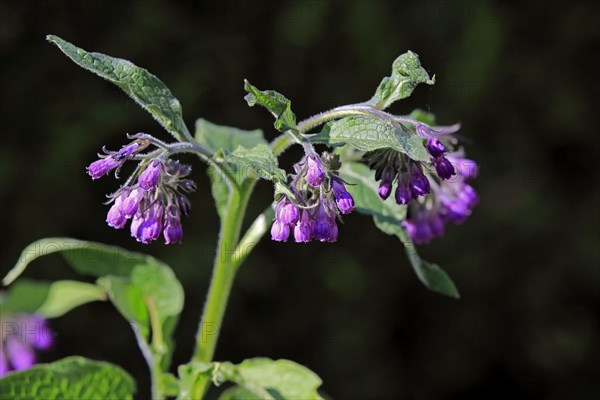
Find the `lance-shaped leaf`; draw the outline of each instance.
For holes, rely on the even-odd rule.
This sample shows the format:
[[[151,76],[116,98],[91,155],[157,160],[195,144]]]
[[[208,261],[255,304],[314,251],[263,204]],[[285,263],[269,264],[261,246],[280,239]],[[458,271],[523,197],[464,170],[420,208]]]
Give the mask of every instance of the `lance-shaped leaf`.
[[[79,66],[111,82],[120,88],[148,112],[169,132],[176,138],[180,140],[190,137],[189,132],[183,120],[181,104],[161,80],[143,68],[139,67],[127,60],[116,58],[100,53],[86,51],[54,35],[48,35],[47,40],[58,46],[60,50]]]
[[[8,293],[0,298],[0,303],[3,313],[17,313],[21,312],[31,314],[40,314],[50,318],[58,317],[79,306],[94,301],[102,301],[106,300],[106,293],[100,288],[95,285],[83,282],[68,280],[49,282],[24,279],[15,283],[10,289]]]
[[[276,119],[274,125],[276,129],[282,132],[292,129],[297,130],[296,121],[296,116],[291,110],[291,102],[286,97],[279,93],[271,90],[261,91],[245,80],[245,90],[249,93],[244,97],[250,107],[257,104],[266,108]]]
[[[134,380],[126,371],[116,365],[75,356],[66,358],[49,364],[38,364],[25,371],[10,373],[0,380],[0,399],[42,399],[46,400],[71,399],[87,399],[91,400],[116,399],[133,399],[136,389]]]
[[[457,288],[445,271],[435,264],[428,263],[420,258],[413,243],[408,236],[402,224],[406,216],[406,206],[398,205],[390,198],[384,201],[379,197],[377,189],[378,185],[374,177],[374,173],[366,165],[353,162],[345,162],[340,170],[340,176],[349,183],[346,188],[353,196],[356,208],[360,213],[373,216],[374,223],[384,233],[398,237],[404,245],[410,263],[421,282],[430,290],[455,298],[460,298]]]
[[[430,79],[429,75],[425,69],[421,66],[418,55],[409,50],[397,58],[392,65],[392,72],[391,76],[383,78],[374,95],[367,103],[379,109],[384,109],[390,106],[394,102],[410,96],[415,88],[420,83],[425,83],[431,85],[435,83],[435,76]]]
[[[376,117],[366,116],[351,116],[326,124],[321,132],[310,139],[314,142],[322,142],[332,146],[340,146],[348,144],[362,151],[371,151],[386,148],[390,148],[406,154],[412,159],[418,161],[429,161],[430,157],[425,148],[423,143],[423,139],[413,132],[406,132],[399,123],[392,121],[387,121]]]

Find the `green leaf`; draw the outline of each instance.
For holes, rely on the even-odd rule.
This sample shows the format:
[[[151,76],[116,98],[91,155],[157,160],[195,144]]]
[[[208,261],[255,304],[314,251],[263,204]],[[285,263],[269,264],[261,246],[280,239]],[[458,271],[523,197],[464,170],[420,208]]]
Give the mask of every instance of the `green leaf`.
[[[420,281],[430,290],[458,299],[460,296],[456,287],[448,275],[438,265],[428,263],[420,258],[413,243],[402,226],[402,222],[406,216],[406,206],[397,205],[390,197],[384,202],[378,195],[378,185],[374,178],[374,173],[364,164],[352,162],[345,162],[340,169],[340,176],[350,184],[346,187],[353,197],[356,208],[360,213],[373,216],[374,223],[384,233],[397,236],[403,244],[411,265]]]
[[[128,251],[119,247],[69,238],[45,238],[32,243],[23,250],[16,264],[2,280],[3,285],[8,285],[21,275],[30,263],[39,257],[55,253],[61,253],[67,261],[77,272],[98,277],[111,274],[118,275],[128,275],[135,265],[148,262],[152,257],[142,254]]]
[[[227,389],[219,396],[219,400],[262,400],[261,397],[255,394],[251,391],[241,386],[234,386]]]
[[[184,298],[183,288],[171,269],[165,265],[155,261],[142,265],[136,266],[132,272],[131,279],[133,284],[139,288],[143,296],[147,296],[153,299],[153,301],[162,323],[167,317],[179,315],[183,308]]]
[[[247,171],[251,170],[257,173],[261,178],[277,182],[286,182],[286,175],[285,171],[279,168],[277,158],[269,146],[265,144],[260,144],[250,149],[239,146],[235,151],[231,152],[224,150],[222,154],[225,160],[229,163],[235,164],[238,168],[238,170]],[[248,173],[243,175],[250,177]]]
[[[307,368],[292,361],[283,359],[277,360],[273,360],[266,358],[255,358],[244,361],[236,367],[241,379],[237,383],[258,395],[256,387],[266,389],[274,399],[322,399],[317,391],[318,387],[322,384],[322,380],[313,372]]]
[[[378,193],[378,184],[375,180],[374,173],[365,165],[361,163],[351,162],[345,162],[340,169],[340,175],[345,181],[349,183],[346,187],[354,199],[356,210],[363,214],[369,215],[373,216],[374,220],[378,227],[386,233],[392,235],[399,233],[402,221],[406,218],[406,206],[398,205],[390,198],[383,202]]]
[[[136,390],[133,378],[123,369],[115,365],[105,362],[96,361],[77,356],[67,358],[48,364],[39,364],[25,371],[10,373],[0,380],[0,398],[8,400],[27,399],[42,399],[46,400],[61,399],[84,399],[89,400],[96,399],[100,400],[107,399],[132,399]]]
[[[223,395],[231,399],[254,398],[274,400],[301,399],[305,400],[316,399],[321,399],[317,391],[322,382],[316,374],[305,367],[292,361],[283,359],[273,360],[266,358],[245,359],[240,365],[235,365],[228,362],[217,362],[209,363],[195,362],[180,366],[178,370],[181,384],[181,390],[178,399],[188,399],[194,386],[202,379],[209,379],[217,386],[225,382],[233,382],[244,389],[227,390]],[[250,392],[251,396],[245,397]]]
[[[435,82],[435,76],[430,79],[429,75],[425,69],[421,66],[418,55],[410,51],[408,51],[397,58],[392,65],[392,73],[390,77],[383,78],[372,99],[366,103],[380,109],[386,109],[394,102],[410,96],[415,88],[420,83],[425,83],[432,86]]]
[[[163,82],[145,69],[137,66],[127,60],[111,57],[104,54],[86,51],[54,35],[48,35],[47,40],[58,46],[60,50],[79,66],[111,82],[120,88],[148,112],[169,132],[180,141],[189,136],[189,132],[183,120],[181,104]]]
[[[233,151],[240,146],[248,149],[260,144],[267,144],[261,129],[249,130],[244,130],[233,127],[218,125],[201,118],[196,120],[195,127],[195,138],[198,143],[217,153],[221,149],[229,151]]]
[[[418,161],[429,161],[430,155],[428,154],[421,138],[413,132],[405,132],[399,123],[392,121],[387,121],[376,117],[366,116],[351,116],[326,124],[321,132],[311,138],[312,141],[325,143],[331,146],[340,146],[348,144],[362,151],[371,151],[386,148],[390,148],[406,154],[412,159]]]
[[[97,284],[101,287],[105,289],[111,301],[120,313],[130,324],[135,323],[136,325],[132,325],[132,329],[139,329],[139,333],[146,339],[148,339],[150,330],[148,312],[140,288],[132,284],[130,277],[116,276],[109,275],[98,279]]]
[[[74,308],[92,301],[102,301],[106,300],[106,295],[102,289],[92,284],[77,281],[67,280],[50,282],[46,282],[27,280],[21,280],[11,287],[7,296],[7,300],[2,302],[2,310],[7,313],[12,312],[22,312],[36,314],[40,314],[50,318],[55,318],[61,316]]]
[[[433,291],[456,299],[461,298],[457,288],[447,273],[436,264],[433,264],[421,259],[418,254],[415,246],[403,227],[397,235],[404,245],[406,253],[412,266],[420,281],[429,289]]]
[[[201,144],[217,153],[224,150],[225,151],[233,152],[240,146],[249,149],[261,144],[266,145],[267,141],[264,138],[262,130],[258,129],[254,130],[244,130],[227,126],[221,126],[210,122],[204,119],[197,119],[196,124],[195,139]],[[226,210],[226,206],[229,193],[229,188],[224,176],[212,166],[207,170],[211,183],[212,194],[220,217],[223,220]],[[240,186],[248,176],[248,170],[241,169],[232,164],[226,167]]]
[[[297,130],[296,121],[296,116],[291,110],[291,102],[281,94],[275,91],[269,90],[265,91],[261,91],[245,80],[244,83],[244,88],[248,93],[245,97],[245,99],[250,107],[251,107],[257,104],[266,108],[276,119],[274,125],[276,129],[282,132],[292,129]]]
[[[417,108],[417,109],[413,110],[408,116],[410,118],[414,119],[418,121],[426,124],[432,126],[436,125],[436,119],[435,114]]]

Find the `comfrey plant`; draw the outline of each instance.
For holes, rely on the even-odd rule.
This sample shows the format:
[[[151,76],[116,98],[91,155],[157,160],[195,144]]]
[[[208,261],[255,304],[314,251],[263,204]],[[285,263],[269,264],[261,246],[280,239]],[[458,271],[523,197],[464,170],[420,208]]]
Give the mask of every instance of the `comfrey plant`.
[[[442,236],[448,223],[461,224],[471,213],[479,198],[469,182],[477,175],[477,165],[466,157],[457,135],[458,125],[437,126],[433,115],[417,110],[408,115],[395,115],[385,111],[393,103],[409,96],[419,83],[434,84],[415,53],[408,51],[393,62],[391,75],[383,79],[370,101],[338,107],[298,122],[288,99],[274,91],[261,91],[245,80],[246,100],[249,106],[261,105],[275,117],[274,129],[281,134],[268,141],[261,130],[242,130],[197,119],[193,136],[183,121],[180,103],[158,78],[128,61],[86,51],[52,35],[47,39],[80,66],[117,85],[146,110],[175,139],[169,143],[145,132],[127,136],[129,142],[116,151],[105,150],[86,169],[92,180],[114,173],[117,178],[125,162],[133,165],[133,171],[108,198],[107,225],[118,230],[127,228],[136,241],[147,244],[159,240],[171,245],[185,240],[182,219],[192,211],[186,194],[197,189],[189,166],[176,161],[177,154],[192,153],[208,166],[212,192],[221,223],[212,279],[196,336],[196,346],[189,362],[171,370],[172,336],[185,299],[182,288],[170,267],[153,257],[102,244],[66,238],[43,239],[27,246],[17,264],[2,281],[6,285],[13,282],[35,258],[59,251],[76,271],[97,278],[95,283],[72,281],[38,282],[20,280],[11,287],[10,302],[3,302],[3,313],[29,313],[52,319],[90,301],[110,301],[121,315],[135,327],[134,334],[152,375],[152,398],[201,399],[212,384],[234,383],[221,394],[222,399],[262,398],[267,399],[319,399],[319,376],[293,361],[256,358],[237,363],[212,361],[219,331],[235,274],[246,257],[268,231],[273,241],[302,243],[317,241],[329,246],[345,233],[341,221],[354,211],[372,216],[379,230],[399,238],[419,279],[430,289],[457,298],[459,293],[445,271],[419,258],[414,245]],[[78,357],[71,357],[48,364],[41,364],[24,371],[8,373],[0,382],[1,398],[132,398],[136,389],[132,376],[116,365]],[[274,200],[242,234],[242,221],[257,179],[273,182]],[[293,144],[303,147],[303,157],[286,173],[278,164],[278,156]],[[33,363],[30,357],[24,365],[13,354],[14,341],[9,341],[1,348],[8,353],[13,370]]]

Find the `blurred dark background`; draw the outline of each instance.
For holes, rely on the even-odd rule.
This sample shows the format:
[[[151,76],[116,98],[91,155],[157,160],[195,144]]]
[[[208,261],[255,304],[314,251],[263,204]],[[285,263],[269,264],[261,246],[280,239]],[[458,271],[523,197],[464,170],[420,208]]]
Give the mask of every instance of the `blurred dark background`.
[[[106,227],[104,196],[119,185],[113,178],[91,182],[84,169],[104,143],[114,150],[126,141],[125,134],[143,131],[170,139],[155,121],[116,88],[74,65],[43,38],[51,32],[82,47],[131,60],[158,75],[181,101],[189,127],[197,117],[244,128],[263,128],[268,138],[274,137],[271,117],[262,109],[249,109],[243,100],[243,79],[286,94],[300,119],[334,106],[368,99],[396,56],[409,49],[418,53],[424,66],[438,77],[435,87],[419,87],[411,99],[393,105],[392,112],[407,113],[417,106],[435,112],[440,123],[463,122],[462,134],[471,140],[467,153],[482,165],[476,184],[482,199],[473,216],[463,226],[450,228],[444,238],[421,248],[423,258],[440,263],[457,283],[463,299],[456,301],[427,291],[414,276],[398,240],[379,232],[368,217],[355,214],[347,218],[336,245],[262,242],[241,269],[233,291],[216,358],[236,362],[252,356],[293,359],[315,370],[324,380],[323,390],[336,399],[377,399],[506,398],[585,399],[600,396],[599,340],[600,270],[598,131],[593,115],[599,94],[600,10],[595,2],[393,1],[202,2],[130,1],[2,1],[0,11],[1,101],[1,134],[0,167],[2,232],[1,275],[13,265],[24,245],[46,236],[68,236],[110,243],[154,254],[170,264],[186,288],[186,304],[176,337],[175,365],[187,361],[207,288],[218,222],[202,164],[192,159],[200,189],[192,196],[193,212],[184,223],[185,239],[181,246],[139,245],[126,233]],[[53,322],[59,346],[42,357],[45,362],[76,353],[121,364],[139,380],[139,398],[149,397],[147,370],[128,326],[109,304],[100,303],[84,306]],[[37,262],[25,275],[40,279],[76,278],[58,255]],[[261,182],[248,213],[251,219],[272,199],[270,186]],[[300,154],[291,150],[283,161],[292,163]]]

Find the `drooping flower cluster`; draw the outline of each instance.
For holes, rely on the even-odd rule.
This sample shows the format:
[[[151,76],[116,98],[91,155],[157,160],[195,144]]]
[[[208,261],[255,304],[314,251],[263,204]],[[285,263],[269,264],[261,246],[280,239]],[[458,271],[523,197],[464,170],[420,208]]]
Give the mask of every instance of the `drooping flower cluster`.
[[[296,198],[292,201],[286,197],[279,200],[275,207],[275,219],[271,229],[271,238],[276,241],[287,241],[293,230],[294,242],[305,243],[314,240],[325,242],[335,242],[338,237],[337,221],[339,214],[349,214],[354,208],[354,200],[346,189],[344,181],[337,175],[336,171],[339,167],[338,158],[325,152],[320,158],[317,154],[306,155],[300,162],[295,165],[296,174],[291,177],[291,188]]]
[[[146,244],[158,239],[162,234],[166,244],[180,243],[183,233],[180,219],[182,215],[188,215],[190,208],[189,200],[183,193],[189,193],[196,189],[195,183],[191,180],[186,178],[191,171],[191,167],[170,159],[153,158],[143,160],[125,185],[110,196],[108,203],[112,205],[108,212],[106,221],[108,225],[116,229],[123,229],[130,218],[130,234],[139,242]],[[118,153],[108,153],[88,166],[88,172],[93,179],[97,179],[112,170],[120,168],[124,162],[146,145],[137,141],[123,147]]]
[[[27,369],[36,363],[36,350],[47,350],[52,346],[54,334],[49,327],[46,319],[38,315],[20,314],[14,314],[10,315],[2,315],[0,322],[2,327],[1,332],[0,355],[0,378],[11,371],[18,371]]]
[[[410,237],[418,244],[426,243],[444,234],[445,224],[449,222],[460,224],[469,216],[478,201],[478,197],[473,187],[464,182],[477,176],[477,166],[474,161],[464,158],[461,151],[452,152],[448,149],[455,144],[456,140],[451,134],[457,130],[459,126],[433,128],[421,123],[416,123],[416,133],[423,138],[425,147],[431,157],[429,162],[418,162],[411,159],[406,155],[391,149],[379,150],[365,154],[365,160],[375,172],[376,180],[380,181],[378,192],[381,198],[385,201],[390,195],[396,182],[395,200],[398,205],[408,205],[407,219],[403,223]]]

